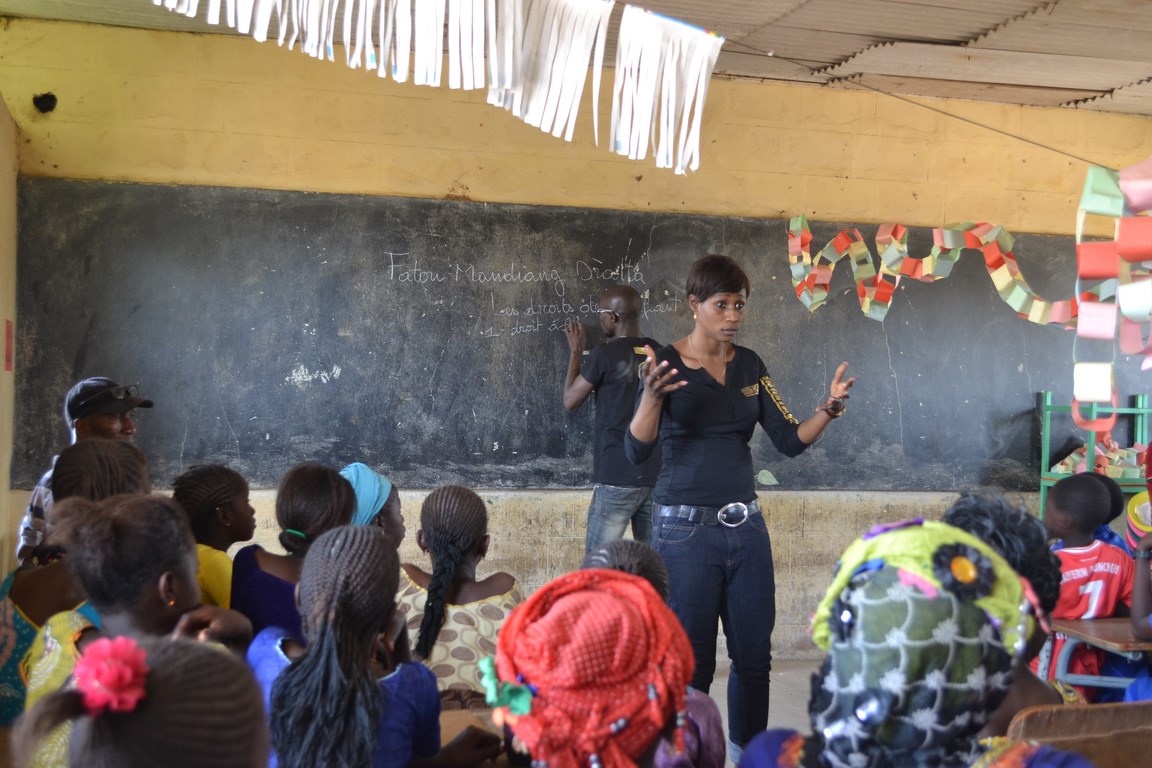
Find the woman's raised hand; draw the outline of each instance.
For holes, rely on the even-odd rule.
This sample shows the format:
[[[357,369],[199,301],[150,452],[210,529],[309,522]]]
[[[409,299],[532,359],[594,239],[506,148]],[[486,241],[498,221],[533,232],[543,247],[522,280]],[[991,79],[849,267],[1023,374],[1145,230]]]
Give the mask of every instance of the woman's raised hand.
[[[830,396],[833,398],[848,399],[850,390],[856,380],[855,376],[850,377],[845,380],[843,375],[847,372],[848,362],[842,362],[837,368],[834,375],[830,389]]]
[[[679,378],[679,370],[669,367],[667,360],[657,363],[654,350],[647,344],[644,348],[646,357],[645,362],[641,364],[640,372],[644,388],[644,394],[656,400],[662,400],[665,395],[687,385],[687,381]]]

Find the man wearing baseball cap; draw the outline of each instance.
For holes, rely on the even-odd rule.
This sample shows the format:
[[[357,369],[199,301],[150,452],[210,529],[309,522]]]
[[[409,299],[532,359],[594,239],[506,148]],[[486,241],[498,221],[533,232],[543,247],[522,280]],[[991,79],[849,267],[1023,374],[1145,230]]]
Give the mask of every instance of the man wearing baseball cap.
[[[92,377],[78,382],[69,390],[64,403],[64,415],[70,431],[71,443],[90,438],[118,439],[131,441],[136,430],[134,412],[136,408],[152,408],[154,402],[139,397],[137,385],[122,385],[105,377]],[[53,501],[51,486],[52,471],[51,467],[40,479],[33,491],[21,527],[21,538],[17,551],[17,558],[22,561],[31,554],[43,540],[49,529],[48,517]]]

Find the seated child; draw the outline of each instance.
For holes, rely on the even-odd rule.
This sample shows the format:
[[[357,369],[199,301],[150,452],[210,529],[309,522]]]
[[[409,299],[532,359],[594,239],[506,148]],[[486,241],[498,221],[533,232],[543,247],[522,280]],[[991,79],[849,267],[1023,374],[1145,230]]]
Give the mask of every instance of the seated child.
[[[301,619],[296,604],[295,592],[304,558],[312,542],[324,532],[349,523],[356,505],[356,498],[350,485],[336,470],[314,462],[305,462],[295,466],[286,473],[279,484],[275,503],[276,519],[281,528],[279,542],[287,554],[273,554],[255,544],[242,548],[234,557],[231,597],[232,606],[249,618],[256,633],[270,626],[285,628],[297,638],[301,638]]]
[[[1064,547],[1056,552],[1061,562],[1062,579],[1059,598],[1052,616],[1058,619],[1090,619],[1129,615],[1134,574],[1133,561],[1125,552],[1109,544],[1093,539],[1093,533],[1102,518],[1102,511],[1110,508],[1110,496],[1104,485],[1086,473],[1063,478],[1051,488],[1047,497],[1044,521],[1051,536],[1064,540]],[[1100,674],[1103,652],[1082,644],[1076,648],[1068,667],[1070,672],[1092,675]],[[1057,659],[1064,640],[1058,632],[1052,639],[1051,658]],[[1076,686],[1077,692],[1086,700],[1091,701],[1095,691],[1087,687]],[[1054,663],[1049,670],[1050,679],[1056,674]],[[1034,659],[1030,667],[1035,671],[1039,665]]]
[[[60,538],[67,553],[66,561],[96,612],[76,611],[54,615],[42,628],[22,663],[21,672],[28,685],[26,708],[30,709],[43,697],[74,683],[73,669],[78,656],[99,637],[179,635],[223,643],[243,651],[251,639],[251,625],[237,613],[199,604],[199,589],[195,579],[195,545],[181,509],[170,500],[160,495],[119,495],[95,503],[76,497],[55,503],[52,509],[52,535]],[[65,766],[68,737],[65,726],[42,739],[33,764],[40,766]]]
[[[527,748],[535,764],[566,768],[601,766],[605,768],[657,765],[657,752],[665,736],[679,748],[683,748],[688,688],[694,665],[692,646],[678,620],[647,580],[614,570],[588,569],[564,575],[546,584],[513,612],[500,633],[495,661],[484,660],[494,721],[508,726]]]
[[[667,737],[662,737],[654,762],[660,768],[724,768],[727,742],[719,709],[715,701],[705,693],[689,687],[686,705],[687,718],[684,724],[684,750],[679,750]],[[646,580],[666,603],[669,591],[669,576],[663,560],[649,545],[633,539],[615,539],[588,553],[581,568],[603,568],[632,574]]]
[[[1023,508],[1014,506],[999,494],[966,494],[953,503],[943,518],[944,522],[976,536],[1002,556],[1015,571],[1029,582],[1038,603],[1037,618],[1041,626],[1033,635],[1024,654],[1016,658],[1012,672],[1012,684],[1004,701],[980,733],[983,738],[1006,736],[1009,724],[1016,713],[1029,706],[1065,703],[1064,692],[1041,680],[1028,668],[1028,663],[1039,654],[1050,633],[1046,617],[1054,610],[1059,597],[1061,577],[1060,561],[1048,546],[1048,535],[1043,523]],[[1079,699],[1071,689],[1067,689],[1075,701]]]
[[[227,553],[232,544],[250,540],[255,532],[255,511],[249,501],[249,486],[239,473],[222,465],[211,464],[194,466],[173,480],[172,497],[184,510],[195,538],[198,562],[197,577],[204,603],[225,608],[230,608],[233,570],[232,560]]]
[[[1140,640],[1152,640],[1152,574],[1149,569],[1152,564],[1152,533],[1148,533],[1140,539],[1134,552],[1134,572],[1130,623],[1134,637]],[[1152,700],[1152,675],[1146,665],[1134,675],[1134,680],[1124,692],[1123,701],[1145,701]]]
[[[76,663],[76,684],[46,696],[22,719],[13,739],[17,766],[25,767],[41,740],[67,722],[75,722],[70,735],[69,764],[73,766],[116,766],[120,768],[251,768],[267,759],[268,741],[259,689],[243,662],[230,653],[188,640],[118,638],[102,639],[90,644]]]
[[[813,618],[812,640],[829,654],[814,678],[809,709],[813,735],[806,737],[794,731],[770,730],[755,737],[744,750],[740,767],[811,766],[959,767],[963,766],[1091,768],[1086,760],[1030,743],[1001,743],[990,749],[981,744],[978,733],[1001,704],[1009,688],[1014,661],[1022,653],[1035,626],[1029,610],[1029,589],[1001,556],[977,538],[943,523],[917,521],[879,527],[850,545],[841,556],[836,573]]]
[[[663,560],[652,547],[640,541],[629,539],[614,539],[587,553],[580,569],[600,568],[620,571],[644,578],[657,592],[663,600],[667,601],[670,589],[668,572]]]
[[[381,527],[394,547],[398,549],[405,535],[404,519],[401,513],[401,504],[398,491],[389,479],[362,463],[356,462],[346,466],[339,472],[351,485],[356,497],[356,508],[351,521],[351,525],[375,525]]]
[[[430,574],[410,562],[402,565],[397,601],[410,630],[418,629],[415,652],[437,676],[444,708],[484,708],[484,690],[478,665],[480,659],[495,652],[497,633],[511,610],[524,599],[514,577],[502,571],[477,581],[477,567],[488,551],[490,540],[487,530],[487,511],[483,500],[474,492],[461,486],[448,485],[434,490],[424,501],[421,511],[421,528],[417,533],[417,545],[431,557],[432,569]]]
[[[79,608],[85,601],[83,592],[63,559],[58,537],[50,533],[28,559],[28,564],[9,574],[0,587],[0,637],[9,638],[0,672],[0,725],[10,725],[24,710],[26,686],[20,674],[20,665],[41,627],[54,615]],[[137,447],[124,441],[93,438],[82,441],[65,449],[58,458],[52,480],[52,490],[57,501],[77,496],[95,501],[120,493],[146,493],[150,489],[147,460]]]
[[[1109,494],[1110,503],[1098,526],[1093,532],[1093,538],[1114,545],[1131,555],[1133,549],[1124,538],[1111,529],[1111,523],[1118,517],[1126,512],[1126,502],[1123,490],[1115,480],[1105,475],[1094,472],[1084,472],[1084,476],[1095,479],[1103,485]],[[1065,545],[1058,539],[1052,546],[1053,551],[1057,551]]]
[[[296,642],[284,629],[268,628],[258,635],[249,650],[249,659],[267,701],[274,752],[270,765],[288,768],[335,765],[392,768],[422,765],[424,761],[455,766],[474,765],[499,753],[499,738],[476,729],[468,730],[441,751],[439,726],[440,704],[434,676],[423,666],[409,661],[404,623],[395,619],[395,596],[398,577],[398,554],[378,527],[343,526],[322,534],[305,557],[298,587],[306,646]]]

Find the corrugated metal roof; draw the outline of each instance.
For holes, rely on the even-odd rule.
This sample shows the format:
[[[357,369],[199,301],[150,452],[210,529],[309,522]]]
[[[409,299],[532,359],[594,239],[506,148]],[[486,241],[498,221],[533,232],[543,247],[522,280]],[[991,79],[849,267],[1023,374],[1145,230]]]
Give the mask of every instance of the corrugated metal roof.
[[[1152,0],[890,0],[648,0],[643,7],[714,30],[728,39],[715,71],[718,76],[806,82],[846,88],[871,87],[885,92],[1099,110],[1152,116]],[[161,29],[227,33],[227,27],[208,27],[203,20],[205,2],[201,2],[200,19],[189,19],[144,0],[0,0],[0,15],[28,16]]]

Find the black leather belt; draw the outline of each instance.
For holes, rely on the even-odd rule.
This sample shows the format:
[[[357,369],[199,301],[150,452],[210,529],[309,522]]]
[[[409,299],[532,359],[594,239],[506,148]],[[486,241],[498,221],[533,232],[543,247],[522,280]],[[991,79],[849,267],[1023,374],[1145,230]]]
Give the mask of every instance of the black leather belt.
[[[685,519],[691,522],[707,525],[722,525],[732,528],[738,527],[748,520],[751,516],[760,514],[757,503],[754,499],[750,502],[735,502],[719,507],[707,507],[687,505],[667,505],[655,504],[657,516]]]

